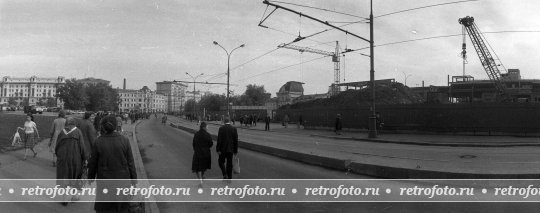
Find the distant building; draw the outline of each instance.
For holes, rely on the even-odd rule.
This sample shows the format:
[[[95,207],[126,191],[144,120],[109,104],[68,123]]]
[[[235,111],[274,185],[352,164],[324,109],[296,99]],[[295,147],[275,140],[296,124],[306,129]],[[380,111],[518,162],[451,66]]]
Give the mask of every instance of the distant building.
[[[88,78],[86,78],[77,80],[75,81],[81,83],[85,86],[93,85],[94,86],[98,84],[102,84],[109,85],[110,83],[111,82],[106,80],[100,79],[98,79],[90,77]]]
[[[26,104],[31,105],[36,105],[42,100],[46,100],[51,98],[55,98],[57,103],[57,107],[63,107],[63,102],[59,99],[55,97],[59,88],[65,85],[65,81],[64,77],[60,76],[56,78],[39,78],[35,76],[31,76],[30,78],[26,78],[12,77],[6,76],[1,79],[0,84],[0,105],[7,105],[10,99],[14,99],[17,103],[17,105],[21,106]]]
[[[167,97],[154,91],[151,91],[148,87],[144,86],[142,89],[138,90],[118,89],[118,93],[120,97],[119,110],[122,112],[136,111],[145,112],[167,112]]]
[[[168,81],[164,81],[160,82],[156,82],[156,93],[159,94],[163,95],[166,97],[167,107],[166,105],[167,112],[178,112],[183,111],[184,100],[186,96],[186,90],[188,86],[184,84],[178,82]]]
[[[497,101],[498,92],[495,87],[494,82],[490,80],[476,80],[472,77],[464,78],[461,76],[453,76],[451,82],[449,82],[448,95],[452,102],[493,102]],[[508,69],[508,72],[501,75],[501,79],[506,88],[506,92],[510,97],[512,102],[540,102],[540,79],[522,79],[520,73],[520,69]]]
[[[302,84],[304,84],[305,83],[294,81],[289,81],[282,86],[277,94],[277,103],[278,107],[284,105],[293,103],[293,100],[303,95],[304,94],[304,90]]]

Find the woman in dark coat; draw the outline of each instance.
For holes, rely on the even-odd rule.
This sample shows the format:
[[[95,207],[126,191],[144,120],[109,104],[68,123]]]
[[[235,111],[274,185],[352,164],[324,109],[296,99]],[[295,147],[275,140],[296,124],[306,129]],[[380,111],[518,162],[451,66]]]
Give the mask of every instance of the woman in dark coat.
[[[200,126],[200,130],[195,133],[193,140],[193,144],[194,153],[192,163],[192,170],[196,175],[199,180],[200,178],[200,186],[202,186],[203,180],[205,178],[204,174],[206,170],[211,169],[211,154],[210,149],[213,145],[212,137],[207,131],[206,126],[207,126],[205,122],[202,122]]]
[[[97,181],[96,194],[96,202],[94,208],[97,212],[128,212],[129,208],[128,196],[121,197],[119,196],[114,196],[114,193],[103,194],[103,189],[126,188],[137,184],[137,176],[134,164],[134,161],[130,144],[129,139],[117,132],[116,133],[117,119],[113,116],[107,116],[101,119],[101,126],[105,133],[96,139],[89,164],[88,179],[125,179],[111,181],[103,180]],[[101,201],[120,201],[118,202],[99,202]]]
[[[83,164],[86,163],[89,153],[86,149],[85,146],[82,132],[76,127],[76,122],[74,118],[68,117],[66,120],[66,126],[59,135],[56,144],[55,151],[57,158],[56,164],[57,166],[56,176],[58,185],[63,188],[68,186],[80,189],[82,181],[80,181],[83,173]],[[67,202],[70,200],[68,196],[64,196],[62,204],[67,206]],[[77,200],[78,196],[71,199]]]

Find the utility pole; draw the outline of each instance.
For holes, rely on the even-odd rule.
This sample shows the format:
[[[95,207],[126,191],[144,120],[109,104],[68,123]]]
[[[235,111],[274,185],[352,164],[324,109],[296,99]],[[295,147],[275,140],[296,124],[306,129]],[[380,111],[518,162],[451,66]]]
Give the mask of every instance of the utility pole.
[[[370,18],[369,16],[370,22],[369,20],[370,26],[370,79],[372,96],[371,99],[372,103],[371,104],[371,117],[370,117],[368,138],[376,138],[377,136],[377,132],[376,127],[377,129],[376,120],[375,98],[375,78],[374,73],[375,75],[374,64],[374,32],[373,27],[374,29],[373,6],[373,0],[370,0]]]
[[[277,9],[280,9],[294,13],[301,16],[315,21],[328,26],[352,36],[360,39],[370,43],[370,55],[367,57],[370,57],[370,85],[372,89],[371,100],[371,114],[369,118],[369,129],[368,138],[377,138],[376,122],[375,101],[375,81],[374,72],[375,74],[374,65],[374,34],[373,27],[374,23],[373,10],[373,0],[370,0],[370,15],[369,19],[370,27],[370,38],[369,40],[339,27],[331,24],[327,21],[321,20],[313,17],[271,2],[267,0],[264,0],[263,3],[268,5],[273,6]],[[261,20],[258,26],[264,27],[263,22],[276,10],[274,10]],[[304,39],[303,37],[298,37],[294,42]]]

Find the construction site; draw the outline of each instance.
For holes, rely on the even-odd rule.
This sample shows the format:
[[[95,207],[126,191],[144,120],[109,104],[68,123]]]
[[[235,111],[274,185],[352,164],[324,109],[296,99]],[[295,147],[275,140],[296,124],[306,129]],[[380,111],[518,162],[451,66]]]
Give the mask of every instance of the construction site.
[[[540,132],[540,123],[537,119],[540,115],[540,91],[540,79],[526,79],[522,77],[519,69],[506,69],[499,58],[477,26],[473,17],[467,16],[458,20],[462,27],[463,39],[461,57],[463,61],[463,74],[458,76],[447,75],[447,85],[437,86],[423,86],[410,88],[392,79],[386,79],[347,83],[339,82],[339,54],[338,42],[334,53],[296,46],[283,44],[278,47],[292,49],[300,51],[332,56],[335,69],[334,83],[330,87],[327,98],[322,98],[310,100],[301,96],[287,105],[280,107],[277,111],[277,119],[286,115],[294,119],[301,117],[305,121],[306,128],[332,128],[336,115],[341,113],[344,127],[354,130],[369,130],[369,118],[376,112],[380,115],[385,124],[379,131],[398,132],[402,131],[439,132],[487,135],[499,134],[508,135],[534,135]],[[488,79],[482,76],[477,77],[485,80],[476,80],[472,75],[466,75],[465,69],[467,62],[467,39],[471,43]]]

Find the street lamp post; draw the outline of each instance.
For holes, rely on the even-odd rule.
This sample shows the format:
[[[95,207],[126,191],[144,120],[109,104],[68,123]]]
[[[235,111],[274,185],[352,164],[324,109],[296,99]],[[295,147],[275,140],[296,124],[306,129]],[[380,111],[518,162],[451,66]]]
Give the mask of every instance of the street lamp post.
[[[374,67],[374,32],[373,27],[374,23],[373,12],[373,1],[371,0],[370,3],[370,18],[369,16],[370,22],[369,20],[370,26],[370,80],[372,96],[371,99],[372,103],[371,104],[371,114],[370,118],[369,127],[368,138],[376,138],[377,136],[377,132],[376,127],[377,129],[376,120],[375,99],[375,81],[374,72],[375,74]]]
[[[193,113],[192,117],[195,113],[195,102],[196,100],[195,95],[195,91],[196,79],[201,76],[205,74],[203,73],[202,73],[196,76],[195,77],[191,75],[187,72],[185,73],[193,79],[193,87],[194,85],[193,90]]]
[[[218,46],[222,48],[226,53],[228,58],[227,65],[227,92],[226,94],[227,116],[230,117],[230,101],[229,97],[230,91],[229,86],[230,88],[230,57],[235,50],[242,47],[245,47],[245,44],[243,44],[231,50],[230,52],[228,51],[216,41],[213,41],[213,44]]]

